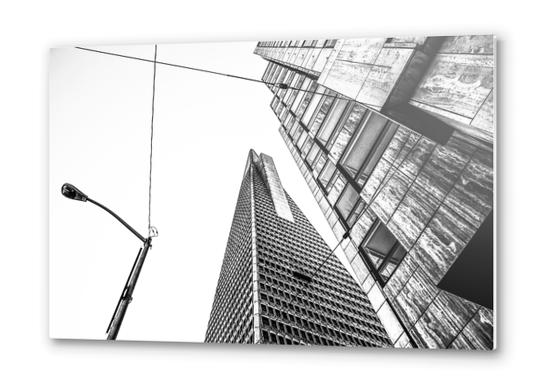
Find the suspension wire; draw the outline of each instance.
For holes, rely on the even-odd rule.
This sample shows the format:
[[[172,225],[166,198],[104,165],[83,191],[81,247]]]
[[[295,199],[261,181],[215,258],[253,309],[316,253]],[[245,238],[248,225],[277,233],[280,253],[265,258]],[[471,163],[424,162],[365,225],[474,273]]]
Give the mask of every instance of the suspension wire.
[[[313,281],[312,280],[317,274],[320,270],[327,262],[331,256],[335,254],[335,252],[345,239],[347,239],[350,233],[349,229],[343,235],[336,245],[330,252],[324,260],[318,266],[311,274],[308,278],[309,282]],[[290,299],[286,304],[285,306],[287,309],[296,297],[295,295],[291,294],[291,298]]]
[[[263,80],[236,75],[188,66],[160,61],[152,60],[139,57],[110,52],[77,46],[76,49],[112,56],[135,60],[153,63],[154,65],[158,64],[178,68],[200,72],[221,76],[237,79],[279,87],[279,89],[288,89],[306,92],[316,95],[326,96],[330,97],[331,95],[325,93],[312,91],[290,86],[284,83],[277,83],[267,82]],[[336,99],[349,100],[353,100],[350,98],[335,96]]]
[[[349,236],[350,232],[346,231],[343,235],[339,242],[336,244],[335,248],[331,251],[323,262],[319,264],[319,265],[316,270],[315,269],[309,277],[311,279],[316,276],[322,267],[326,264],[329,259],[334,253],[343,241],[344,240]]]
[[[158,233],[155,227],[151,226],[151,213],[152,183],[153,149],[154,125],[155,101],[156,76],[157,52],[157,46],[155,43],[154,50],[153,80],[152,89],[152,99],[151,116],[150,139],[150,145],[149,168],[149,178],[148,201],[148,237],[154,237],[158,235]]]
[[[200,72],[237,79],[264,84],[270,86],[276,86],[280,89],[287,89],[310,93],[310,94],[331,97],[335,100],[340,99],[349,101],[353,99],[338,96],[338,94],[330,95],[326,93],[318,92],[291,86],[284,83],[279,83],[267,82],[263,80],[236,75],[215,71],[194,67],[172,63],[165,62],[157,60],[157,46],[155,43],[154,59],[152,60],[139,57],[77,46],[75,48],[80,50],[107,55],[134,60],[153,63],[153,84],[152,99],[151,122],[150,150],[149,171],[149,188],[148,211],[148,229],[149,237],[154,237],[158,235],[157,229],[151,225],[151,208],[152,186],[152,170],[153,148],[154,124],[155,97],[156,75],[156,70],[157,64],[178,68]],[[318,268],[313,274],[317,273],[330,256],[318,267]],[[340,242],[330,254],[331,256],[335,250],[339,246]]]

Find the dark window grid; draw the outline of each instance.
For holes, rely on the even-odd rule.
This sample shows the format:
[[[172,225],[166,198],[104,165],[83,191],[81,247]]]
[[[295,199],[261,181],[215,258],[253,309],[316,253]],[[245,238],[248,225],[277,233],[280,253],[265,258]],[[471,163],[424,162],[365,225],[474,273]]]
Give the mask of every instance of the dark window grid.
[[[264,238],[268,237],[273,239],[277,239],[283,244],[290,244],[291,241],[293,247],[300,247],[308,251],[315,252],[319,255],[326,257],[330,250],[327,244],[308,231],[303,231],[303,229],[295,230],[289,230],[288,223],[280,224],[272,220],[274,212],[265,211],[263,212],[258,212],[256,218],[261,224],[257,229],[257,233],[261,234]],[[274,209],[274,207],[260,207],[269,210]],[[291,234],[287,232],[293,232]]]
[[[265,207],[268,211],[261,211],[256,213],[256,220],[261,221],[261,225],[257,226],[257,233],[262,235],[265,238],[277,239],[284,244],[291,244],[287,241],[291,242],[293,247],[300,247],[306,244],[305,249],[309,251],[314,252],[321,256],[327,256],[330,250],[326,243],[320,238],[308,231],[290,229],[287,224],[280,226],[272,220],[275,214],[275,212],[268,212],[275,207]],[[282,231],[283,228],[288,229],[288,231]],[[293,232],[291,234],[287,232]]]
[[[286,246],[281,246],[280,244],[267,242],[270,245],[261,248],[266,252],[276,254],[281,256],[282,260],[287,259],[285,262],[289,262],[291,258],[299,257],[300,258],[299,262],[309,269],[319,266],[327,257],[331,251],[328,251],[328,254],[322,254],[317,257],[313,254],[306,252],[299,248],[297,249],[290,249]],[[352,282],[343,267],[338,260],[334,260],[333,263],[328,264],[329,260],[323,267],[326,273],[331,273],[349,286],[355,286],[355,282]]]
[[[274,260],[286,265],[293,266],[292,258],[297,258],[295,266],[299,265],[299,268],[314,270],[322,264],[323,260],[318,261],[313,258],[312,255],[290,252],[287,254],[283,251],[278,250],[276,247],[268,248],[262,245],[261,253],[265,252],[269,255],[275,255]],[[351,282],[342,271],[340,268],[333,268],[329,265],[323,265],[324,271],[332,277],[337,276],[341,281],[337,283],[343,286],[350,287],[354,287],[355,283]]]
[[[325,261],[330,251],[326,254],[319,254],[300,251],[295,249],[291,250],[286,247],[277,247],[276,243],[262,239],[259,241],[261,245],[261,250],[265,252],[281,256],[281,260],[288,259],[296,257],[300,259],[299,262],[309,268],[317,267]],[[336,262],[332,263],[323,266],[324,270],[331,270],[337,274],[338,272],[338,277],[347,276],[341,268],[344,268],[340,262]],[[355,286],[355,283],[351,283],[346,277],[347,286]]]
[[[296,345],[301,344],[336,345],[343,345],[344,341],[331,340],[331,337],[327,335],[326,336],[316,335],[314,333],[307,330],[302,330],[297,328],[293,328],[291,334],[281,331],[270,326],[266,326],[264,330],[268,336],[273,335],[277,335],[275,340],[277,344],[282,344],[280,337],[282,336],[285,344],[292,344]]]
[[[284,269],[285,271],[284,276],[286,276],[293,281],[295,281],[295,279],[291,273],[294,270],[302,270],[304,269],[297,265],[293,268],[292,267],[292,263],[287,262],[279,264],[268,260],[265,263],[266,266],[270,266],[272,268],[279,269],[277,268]]]
[[[302,330],[312,333],[324,338],[333,338],[337,341],[340,342],[346,339],[345,335],[358,338],[367,338],[367,341],[373,342],[380,335],[375,335],[372,339],[370,333],[365,334],[361,329],[354,325],[347,325],[339,321],[333,321],[322,314],[317,319],[313,312],[311,316],[294,315],[281,309],[270,307],[269,316],[266,321],[262,321],[263,325],[269,327],[278,332],[284,333],[293,336],[297,336],[292,329]]]
[[[311,284],[311,290],[321,293],[323,295],[327,294],[333,299],[339,299],[341,303],[348,305],[364,304],[368,307],[368,303],[361,299],[359,295],[352,296],[342,291],[339,287],[328,284],[324,281],[320,281],[316,284]],[[297,294],[302,294],[306,287],[302,284],[293,279],[283,280],[278,282],[274,279],[270,279],[269,282],[275,285],[278,289],[282,289],[289,297]],[[269,273],[269,269],[263,267],[262,272]],[[360,303],[357,302],[351,298],[357,299]],[[286,277],[282,275],[278,277]],[[291,284],[295,282],[296,284]]]
[[[346,286],[353,287],[357,285],[353,280],[350,275],[346,275],[344,268],[338,261],[334,260],[335,265],[326,263],[323,267],[325,271],[336,279],[340,280],[341,283],[346,284]],[[310,263],[309,265],[318,267],[320,263],[315,263],[311,260],[311,256],[308,255],[304,256],[298,256]],[[276,243],[270,251],[272,253],[279,253],[277,249]],[[280,253],[281,256],[290,251],[285,247]],[[296,253],[293,253],[293,257],[295,257]]]
[[[315,310],[305,308],[307,320],[312,319],[321,319],[322,325],[331,323],[336,324],[337,321],[340,325],[340,328],[350,328],[360,330],[360,327],[365,327],[373,330],[373,334],[381,336],[386,334],[384,330],[376,318],[370,318],[371,322],[366,321],[365,318],[361,318],[352,316],[347,313],[342,313],[337,310],[323,306],[318,306]],[[275,307],[269,306],[267,312],[272,315],[275,312],[279,310]],[[279,305],[283,304],[282,298],[275,298]],[[297,311],[295,315],[298,316],[303,316],[301,311]],[[288,310],[290,308],[282,308],[280,311]],[[296,306],[298,305],[294,304],[292,305]]]
[[[279,239],[292,242],[294,246],[298,243],[307,243],[312,248],[311,252],[315,253],[320,256],[325,257],[330,251],[326,243],[319,237],[308,231],[298,230],[287,231],[283,231],[280,233],[281,237]],[[265,226],[261,225],[257,227],[257,234],[261,235],[263,239],[257,238],[257,241],[264,240],[268,238],[279,238],[275,235],[278,228],[275,224],[273,227],[273,232]],[[264,211],[261,215],[257,213],[257,219],[262,218],[272,223],[270,218],[271,214]],[[292,235],[288,232],[294,233]]]
[[[293,345],[306,344],[301,341],[294,338],[293,339],[285,336],[280,336],[275,333],[269,329],[263,329],[262,331],[263,343],[268,344],[280,344]]]
[[[351,310],[357,310],[361,311],[361,307],[368,311],[372,308],[368,302],[356,301],[348,298],[332,295],[325,291],[317,290],[313,288],[311,291],[307,291],[297,292],[294,299],[309,300],[315,299],[321,302],[326,303],[332,307],[336,307],[343,308],[347,312]],[[271,275],[284,278],[285,276],[275,270],[267,269],[264,271]],[[292,290],[288,293],[290,294],[295,291]]]
[[[325,275],[327,276],[329,273],[324,268],[324,272],[320,275],[315,275],[313,279],[315,283],[314,285],[317,285],[324,289],[330,289],[336,291],[340,294],[344,291],[346,296],[350,297],[359,298],[361,299],[361,295],[356,292],[355,289],[357,286],[354,281],[346,280],[346,285],[344,281],[337,282],[328,278],[321,277]],[[281,259],[272,256],[268,254],[261,261],[266,265],[272,265],[275,269],[279,264],[285,268],[291,268],[291,263],[286,262]],[[320,265],[318,264],[308,264],[305,268],[311,269]],[[268,259],[274,260],[270,262]]]
[[[294,315],[294,319],[291,318],[292,314],[274,308],[272,318],[268,318],[268,323],[264,325],[277,332],[299,337],[299,331],[304,331],[307,333],[311,333],[321,338],[328,338],[337,342],[356,345],[369,345],[380,346],[389,344],[387,337],[382,334],[377,334],[363,330],[357,325],[348,325],[340,321],[329,319],[324,316],[323,317],[327,322],[314,321],[314,318],[306,317],[301,317]],[[292,333],[288,332],[288,326],[291,327]]]

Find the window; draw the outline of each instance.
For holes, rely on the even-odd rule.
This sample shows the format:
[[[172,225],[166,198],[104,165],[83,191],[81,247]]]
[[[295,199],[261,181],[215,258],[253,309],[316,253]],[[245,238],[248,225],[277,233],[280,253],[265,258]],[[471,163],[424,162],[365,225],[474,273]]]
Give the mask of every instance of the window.
[[[295,110],[295,114],[299,116],[303,115],[309,103],[312,99],[314,94],[315,91],[316,93],[317,86],[316,82],[315,82],[311,80],[311,82],[307,92],[304,92],[304,96],[300,103],[298,108]]]
[[[406,253],[404,249],[393,235],[383,223],[377,220],[360,246],[360,250],[366,255],[383,282],[387,282],[389,278],[403,259]]]
[[[308,136],[306,131],[304,130],[303,129],[298,139],[296,144],[298,148],[301,148],[305,142],[305,141]]]
[[[364,165],[362,170],[358,176],[358,184],[364,184],[376,166],[381,157],[395,133],[397,129],[398,125],[396,124],[390,124],[386,129],[381,138],[379,142],[370,157]]]
[[[319,151],[319,148],[317,144],[313,144],[312,148],[308,154],[306,160],[308,163],[312,165]]]
[[[300,125],[294,120],[290,120],[293,122],[288,132],[289,132],[290,136],[294,137],[297,132],[298,129],[300,129]]]
[[[308,137],[307,138],[305,141],[305,142],[301,148],[303,156],[306,156],[308,153],[313,143],[313,142],[312,138]]]
[[[339,161],[350,139],[357,129],[364,116],[366,109],[361,104],[355,103],[349,112],[348,117],[344,119],[344,123],[337,129],[332,137],[328,142],[328,146],[330,146],[330,157],[337,162]]]
[[[296,121],[296,123],[294,126],[294,131],[292,134],[292,142],[295,144],[299,138],[302,133],[304,133],[304,131],[298,123]]]
[[[301,91],[299,91],[293,104],[291,109],[293,110],[291,111],[296,111],[301,101],[305,95],[305,92]],[[303,83],[301,87],[300,88],[304,90],[308,89],[309,85],[311,81],[310,78],[305,78]]]
[[[349,101],[344,99],[338,99],[334,104],[317,136],[320,141],[325,144],[328,140],[335,127],[338,123]]]
[[[386,147],[394,132],[392,129],[386,129],[387,119],[375,113],[371,113],[349,146],[342,161],[344,167],[352,177],[356,177],[356,175],[360,174],[359,180],[363,182],[371,173]]]
[[[286,130],[288,130],[289,124],[291,128],[290,122],[291,123],[293,119],[293,116],[290,114],[288,114],[288,115],[284,122],[284,126],[286,127]]]
[[[324,48],[333,48],[335,45],[337,41],[338,40],[335,39],[331,40],[326,40],[324,44]]]
[[[352,228],[355,222],[356,222],[365,206],[364,200],[360,199],[359,200],[356,207],[350,215],[351,216],[347,219],[347,223],[350,228]]]
[[[322,170],[324,166],[326,161],[326,157],[325,153],[320,153],[320,154],[317,158],[316,162],[314,165],[314,170],[315,174],[319,174],[321,170]]]
[[[318,86],[316,93],[318,93],[319,94],[314,94],[311,101],[310,102],[301,121],[306,126],[307,126],[320,101],[325,90],[322,86]]]
[[[323,96],[318,108],[316,110],[309,122],[307,126],[313,136],[315,136],[327,115],[334,100],[334,97],[330,97],[328,94],[331,92],[326,91],[326,96]]]
[[[334,164],[330,161],[328,161],[322,172],[319,177],[320,181],[325,188],[327,184],[328,184],[330,179],[334,172],[336,168]]]
[[[342,191],[346,183],[345,177],[339,172],[336,172],[332,179],[331,183],[327,186],[326,191],[328,194],[328,200],[331,205],[334,205]]]
[[[346,220],[349,216],[357,201],[359,197],[359,193],[353,188],[351,184],[348,184],[337,203],[336,206],[338,210],[342,217]]]

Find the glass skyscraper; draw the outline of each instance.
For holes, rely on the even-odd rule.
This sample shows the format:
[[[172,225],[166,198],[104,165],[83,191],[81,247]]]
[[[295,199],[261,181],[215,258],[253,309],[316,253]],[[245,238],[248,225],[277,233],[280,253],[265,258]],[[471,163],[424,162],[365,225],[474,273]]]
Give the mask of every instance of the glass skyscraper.
[[[371,302],[393,345],[399,347],[478,349],[493,349],[493,178],[495,49],[493,36],[454,36],[450,37],[422,37],[270,41],[258,43],[255,52],[269,62],[262,79],[273,93],[271,107],[280,122],[279,131],[338,239],[348,236],[342,244],[357,281]]]
[[[272,158],[264,154],[257,155],[252,149],[248,157],[237,202],[205,338],[205,342],[222,343],[286,344],[385,347],[391,346],[390,340],[367,297],[335,256],[330,257],[331,250],[283,188]]]

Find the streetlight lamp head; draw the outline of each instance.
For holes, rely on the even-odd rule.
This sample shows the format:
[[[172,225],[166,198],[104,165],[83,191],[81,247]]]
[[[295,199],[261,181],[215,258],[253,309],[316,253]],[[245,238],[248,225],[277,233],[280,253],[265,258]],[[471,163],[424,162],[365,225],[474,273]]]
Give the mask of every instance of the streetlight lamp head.
[[[67,198],[71,199],[85,202],[88,198],[87,195],[74,186],[68,183],[64,183],[62,186],[61,190],[62,194],[63,195]]]

